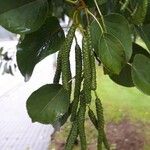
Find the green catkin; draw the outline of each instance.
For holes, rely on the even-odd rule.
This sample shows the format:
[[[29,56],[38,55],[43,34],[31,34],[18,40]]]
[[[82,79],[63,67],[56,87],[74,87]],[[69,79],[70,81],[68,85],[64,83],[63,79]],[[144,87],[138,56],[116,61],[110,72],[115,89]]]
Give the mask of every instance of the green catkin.
[[[74,121],[75,119],[77,110],[79,101],[80,90],[81,86],[82,78],[82,54],[80,46],[77,44],[76,44],[75,48],[75,52],[76,68],[75,83],[74,97],[72,109],[71,115],[71,119],[69,120]]]
[[[72,150],[75,142],[77,138],[78,134],[78,130],[77,123],[75,120],[72,124],[72,128],[71,129],[68,137],[67,140],[65,147],[65,150]]]
[[[78,124],[78,128],[79,134],[81,145],[81,150],[87,150],[86,136],[85,131],[85,125],[84,127],[85,120],[86,106],[85,97],[84,99],[83,93],[80,97],[80,105],[77,118]]]
[[[55,73],[55,75],[53,81],[54,84],[59,84],[61,74],[62,68],[62,63],[61,56],[61,52],[59,51],[57,58],[57,67]]]
[[[90,26],[88,26],[87,29],[88,43],[89,52],[91,64],[90,67],[91,65],[91,76],[92,74],[91,79],[91,88],[92,90],[96,90],[97,86],[96,81],[96,70],[95,59],[93,50],[92,46],[92,42],[90,30]]]
[[[69,93],[70,95],[71,93],[71,84],[72,86],[70,79],[71,81],[72,76],[71,73],[70,62],[69,55],[70,57],[70,52],[73,40],[75,34],[76,26],[73,24],[70,28],[66,37],[64,44],[62,46],[62,65],[63,63],[62,68],[62,82],[64,87]]]
[[[88,114],[91,121],[97,130],[98,130],[98,122],[96,117],[93,111],[89,108]],[[107,150],[110,150],[109,143],[108,143],[106,135],[104,129],[103,132],[103,141],[104,145]]]
[[[110,150],[110,148],[106,135],[104,131],[103,136],[103,141],[104,145],[107,150]]]
[[[93,111],[89,108],[88,114],[91,121],[97,130],[98,124],[98,123],[95,115]]]
[[[86,32],[83,36],[82,47],[83,54],[83,58],[84,74],[84,78],[83,89],[86,101],[86,103],[90,103],[91,101],[91,65],[89,52],[88,41],[88,36]]]
[[[103,135],[104,131],[104,123],[103,110],[101,102],[99,98],[96,98],[95,103],[97,116],[98,124],[98,139],[97,148],[98,150],[102,150],[102,145],[104,134]]]
[[[98,89],[97,88],[96,75],[96,68],[95,61],[94,54],[92,51],[91,58],[91,63],[92,73],[92,77],[91,81],[92,81],[91,85],[91,89],[94,90]]]
[[[87,29],[86,33],[87,31],[87,37],[88,41],[86,42],[88,42],[89,56],[91,59],[91,54],[93,50],[92,46],[92,42],[90,30],[90,26],[88,26]]]

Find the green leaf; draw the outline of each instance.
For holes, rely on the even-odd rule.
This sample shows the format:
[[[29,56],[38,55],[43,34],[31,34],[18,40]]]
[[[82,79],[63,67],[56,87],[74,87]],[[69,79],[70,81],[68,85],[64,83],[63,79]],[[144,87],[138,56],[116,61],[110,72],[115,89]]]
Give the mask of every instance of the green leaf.
[[[150,53],[150,29],[149,31],[150,27],[150,24],[148,24],[143,26],[142,26],[138,28],[138,32],[142,39],[145,43],[148,49],[147,51]]]
[[[94,50],[98,56],[98,43],[101,36],[102,32],[97,22],[95,21],[93,21],[90,26],[91,37],[92,41],[92,45],[94,49]]]
[[[150,0],[148,0],[147,12],[145,17],[144,24],[149,24],[150,22],[150,16],[149,18],[150,14]]]
[[[108,34],[113,34],[114,37],[118,39],[124,48],[125,53],[126,57],[126,61],[130,61],[129,60],[132,54],[132,44],[131,33],[128,21],[124,17],[119,14],[110,14],[106,16],[104,16],[104,18],[106,29]],[[98,42],[101,36],[102,32],[97,22],[95,21],[93,21],[90,27],[93,48],[94,48],[96,53],[98,54]]]
[[[56,51],[60,50],[61,45],[65,39],[63,30],[62,29],[57,18],[55,17],[52,17],[48,18],[44,25],[37,31],[30,34],[27,34],[23,40],[22,42],[21,40],[17,47],[17,63],[20,71],[25,78],[26,81],[29,80],[29,79],[32,74],[35,65],[47,56],[51,54],[56,52]]]
[[[147,13],[148,5],[148,0],[139,0],[136,2],[136,6],[133,13],[131,14],[132,16],[132,22],[137,25],[142,24],[144,21]]]
[[[67,92],[63,87],[62,85],[50,84],[48,85],[46,85],[40,88],[36,91],[31,94],[27,101],[27,110],[29,115],[32,120],[32,122],[37,122],[35,121],[45,124],[52,124],[58,120],[59,120],[59,118],[67,112],[69,105],[69,96]]]
[[[115,74],[119,74],[121,70],[125,64],[125,59],[126,59],[125,57],[124,48],[119,40],[112,35],[110,34],[104,33],[101,37],[99,41],[99,46],[98,44],[99,52],[99,56],[102,62],[106,68],[110,71]]]
[[[131,75],[131,67],[128,65],[126,65],[121,71],[119,75],[110,74],[109,77],[116,83],[123,86],[128,87],[133,87],[134,86]]]
[[[14,6],[14,9],[12,9],[1,14],[0,15],[0,25],[1,25],[8,30],[14,33],[21,34],[30,33],[39,29],[43,23],[44,23],[47,16],[48,10],[48,4],[47,0],[35,0],[32,2],[25,3],[20,3],[20,6],[19,4]],[[11,1],[10,6],[12,3]],[[21,7],[16,7],[19,6]]]
[[[13,1],[13,2],[12,4],[12,0],[7,0],[3,1],[1,0],[0,3],[0,14],[1,14],[12,9],[14,9],[22,6],[31,2],[32,2],[36,0],[17,0]]]
[[[131,59],[130,58],[130,63],[132,63],[134,59],[135,55],[140,54],[145,55],[145,56],[150,58],[150,54],[148,53],[146,49],[145,49],[139,45],[135,43],[133,43],[133,51]]]
[[[115,37],[119,39],[121,43],[124,48],[125,53],[126,57],[126,61],[130,61],[129,60],[132,54],[132,44],[131,33],[128,21],[125,18],[125,17],[119,14],[111,14],[104,17],[104,18],[106,26],[107,32],[114,35]]]
[[[150,59],[147,57],[143,55],[139,54],[137,54],[134,59],[132,66],[132,78],[135,85],[138,89],[146,94],[150,95]]]

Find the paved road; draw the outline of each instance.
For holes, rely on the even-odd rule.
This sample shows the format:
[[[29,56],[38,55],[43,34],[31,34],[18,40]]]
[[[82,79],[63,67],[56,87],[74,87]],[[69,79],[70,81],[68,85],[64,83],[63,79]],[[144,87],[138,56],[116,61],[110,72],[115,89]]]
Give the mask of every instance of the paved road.
[[[0,76],[0,150],[47,150],[50,142],[50,135],[52,134],[53,130],[52,126],[48,125],[42,125],[38,123],[31,123],[31,121],[26,111],[26,100],[33,91],[34,91],[43,85],[48,83],[52,83],[52,81],[54,70],[54,62],[55,56],[51,55],[38,64],[33,73],[32,77],[28,83],[24,83],[22,77],[17,73],[16,77],[14,77],[6,76],[8,77]],[[72,63],[71,66],[73,74],[74,76],[74,52],[71,53],[71,57],[70,59]],[[78,33],[79,43],[80,45],[81,43],[81,37]]]
[[[53,130],[52,126],[48,125],[44,125],[37,123],[32,123],[27,113],[26,108],[26,100],[33,91],[45,84],[50,83],[52,82],[53,72],[54,72],[53,67],[53,60],[52,62],[53,57],[50,58],[50,57],[41,62],[35,70],[33,76],[30,81],[31,82],[25,83],[24,84],[23,79],[21,76],[17,76],[18,81],[17,79],[16,81],[15,77],[0,77],[0,81],[4,82],[0,82],[1,86],[0,85],[0,90],[1,92],[1,89],[7,89],[7,92],[3,93],[3,94],[0,92],[0,144],[0,150],[47,150],[49,145],[50,139],[51,133],[52,135]],[[6,88],[11,86],[11,89]],[[46,66],[44,64],[50,64]],[[1,83],[7,83],[2,85]],[[13,86],[11,84],[12,82]]]

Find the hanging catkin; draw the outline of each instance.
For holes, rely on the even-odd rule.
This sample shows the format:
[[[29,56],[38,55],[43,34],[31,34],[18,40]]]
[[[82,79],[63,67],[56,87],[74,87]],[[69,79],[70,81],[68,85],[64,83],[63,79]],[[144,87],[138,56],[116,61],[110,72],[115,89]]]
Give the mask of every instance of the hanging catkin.
[[[82,54],[80,46],[77,44],[76,43],[75,52],[76,67],[75,82],[74,97],[71,116],[71,121],[74,121],[75,119],[78,106],[80,93],[82,78]]]

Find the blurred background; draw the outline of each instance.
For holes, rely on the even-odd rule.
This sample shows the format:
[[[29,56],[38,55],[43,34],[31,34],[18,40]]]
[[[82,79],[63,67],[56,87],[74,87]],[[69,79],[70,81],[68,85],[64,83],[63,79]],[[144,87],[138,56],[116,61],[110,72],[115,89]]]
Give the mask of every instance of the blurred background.
[[[51,134],[53,133],[53,128],[49,125],[44,125],[37,123],[32,124],[32,123],[27,113],[26,108],[26,101],[30,94],[37,89],[43,85],[52,82],[52,78],[54,70],[54,61],[56,56],[51,56],[45,59],[45,60],[38,64],[34,71],[32,78],[29,82],[25,83],[23,78],[18,69],[16,63],[16,46],[20,37],[11,33],[5,30],[4,28],[0,27],[0,109],[0,149],[3,150],[44,150],[48,149],[51,138]],[[48,63],[50,65],[44,65]]]
[[[19,36],[11,33],[0,27],[0,109],[0,150],[44,150],[53,149],[51,143],[51,135],[53,132],[52,126],[48,125],[44,125],[37,123],[32,123],[26,111],[26,101],[30,94],[37,89],[43,85],[48,83],[52,83],[54,72],[56,68],[56,54],[50,56],[45,59],[38,64],[35,68],[32,76],[29,82],[25,83],[24,80],[17,67],[16,60],[16,46],[18,42]],[[98,87],[97,91],[99,96],[102,99],[104,110],[106,126],[106,131],[112,150],[150,150],[150,97],[140,92],[134,87],[130,88],[123,87],[118,85],[110,80],[108,76],[103,74],[103,69],[99,66],[97,66],[97,77]],[[68,123],[63,127],[61,128],[60,132],[57,132],[53,141],[54,146],[56,150],[63,150],[64,144],[70,128],[70,124]],[[92,126],[91,122],[87,119],[86,127],[88,128],[87,134],[88,140],[88,144],[89,150],[96,150],[96,138],[97,134],[95,129]],[[71,56],[72,66],[72,70],[74,73],[74,54],[72,51]],[[81,36],[77,34],[79,41],[81,44]],[[74,149],[78,149],[77,145]],[[94,102],[91,106],[94,107]]]

